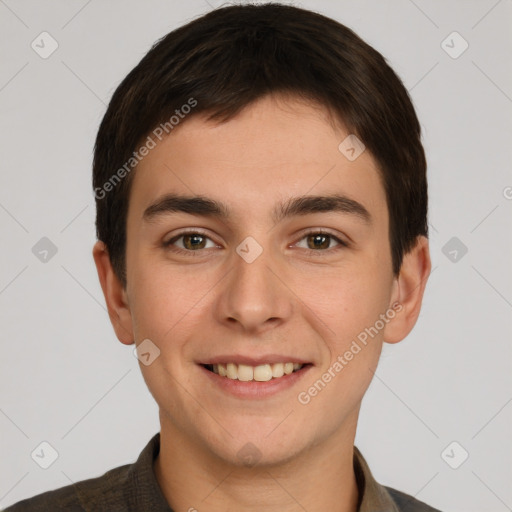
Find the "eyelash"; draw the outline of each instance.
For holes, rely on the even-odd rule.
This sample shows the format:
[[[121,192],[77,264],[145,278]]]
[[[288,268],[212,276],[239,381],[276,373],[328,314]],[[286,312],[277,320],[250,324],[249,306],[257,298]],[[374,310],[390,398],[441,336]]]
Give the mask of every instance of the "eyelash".
[[[190,230],[188,231],[184,231],[175,236],[171,239],[163,243],[164,248],[176,253],[194,257],[201,256],[201,252],[205,249],[195,251],[172,246],[175,242],[184,236],[189,235],[199,235],[211,240],[211,238],[205,233],[199,230]],[[329,232],[321,229],[314,229],[304,233],[299,240],[300,241],[311,235],[320,235],[327,236],[336,241],[339,245],[335,247],[327,249],[321,249],[317,250],[313,249],[304,249],[310,254],[314,253],[321,256],[328,255],[333,251],[339,250],[350,246],[349,244],[343,240]]]

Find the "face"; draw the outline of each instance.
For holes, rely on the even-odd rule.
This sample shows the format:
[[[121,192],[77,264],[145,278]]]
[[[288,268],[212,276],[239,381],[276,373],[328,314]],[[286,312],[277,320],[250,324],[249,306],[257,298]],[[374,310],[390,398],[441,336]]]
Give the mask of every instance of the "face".
[[[161,142],[139,163],[132,186],[127,223],[127,287],[122,292],[127,308],[119,318],[118,336],[124,343],[150,341],[151,365],[139,364],[145,380],[160,409],[162,428],[220,460],[236,463],[248,457],[270,463],[287,460],[316,445],[342,439],[352,443],[360,404],[378,361],[383,340],[399,320],[400,312],[390,309],[399,296],[399,285],[392,272],[388,214],[385,194],[374,159],[367,150],[352,162],[337,147],[350,134],[342,127],[334,128],[323,108],[291,99],[268,97],[249,106],[235,118],[222,124],[206,122],[204,117],[191,117]],[[177,201],[177,196],[200,197],[208,202]]]

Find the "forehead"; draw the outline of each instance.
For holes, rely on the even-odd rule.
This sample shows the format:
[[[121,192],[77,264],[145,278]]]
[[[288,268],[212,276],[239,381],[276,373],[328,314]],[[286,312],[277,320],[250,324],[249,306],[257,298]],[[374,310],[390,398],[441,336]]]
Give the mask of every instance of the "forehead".
[[[386,200],[377,166],[371,154],[366,150],[352,162],[338,146],[350,135],[342,124],[335,125],[326,108],[290,98],[265,97],[250,105],[236,116],[225,122],[207,121],[205,115],[197,114],[187,118],[166,137],[138,164],[132,184],[129,212],[129,219],[142,222],[146,210],[159,197],[168,192],[190,196],[206,196],[228,205],[231,215],[264,212],[275,220],[277,203],[283,204],[288,198],[306,195],[340,194],[365,204],[368,210],[375,209],[381,210]]]

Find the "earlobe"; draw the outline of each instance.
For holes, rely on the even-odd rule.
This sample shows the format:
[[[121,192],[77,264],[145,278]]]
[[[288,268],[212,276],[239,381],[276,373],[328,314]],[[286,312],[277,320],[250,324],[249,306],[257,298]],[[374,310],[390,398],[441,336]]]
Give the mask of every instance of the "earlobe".
[[[419,236],[413,249],[404,255],[400,272],[394,282],[391,302],[389,306],[391,308],[394,303],[398,303],[399,307],[394,307],[396,315],[386,326],[384,332],[384,341],[388,343],[396,343],[404,339],[414,327],[418,318],[427,281],[431,271],[431,261],[430,257],[428,239],[423,236]]]
[[[134,343],[134,335],[132,326],[131,313],[127,299],[126,291],[119,280],[114,271],[111,264],[108,251],[103,241],[97,241],[93,248],[93,255],[98,275],[105,299],[110,320],[114,328],[116,335],[121,343],[129,345]]]

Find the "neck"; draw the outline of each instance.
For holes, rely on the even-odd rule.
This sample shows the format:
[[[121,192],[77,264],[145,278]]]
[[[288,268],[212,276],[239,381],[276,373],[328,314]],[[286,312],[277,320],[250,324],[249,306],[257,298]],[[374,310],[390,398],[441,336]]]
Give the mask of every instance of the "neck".
[[[185,436],[163,423],[160,436],[160,452],[154,464],[156,478],[168,503],[176,512],[187,511],[210,512],[278,510],[284,512],[313,512],[329,510],[336,512],[356,512],[359,494],[353,467],[353,449],[356,421],[352,421],[349,429],[341,435],[334,436],[297,456],[293,460],[280,464],[261,466],[257,465],[251,468],[234,466],[207,453]]]

